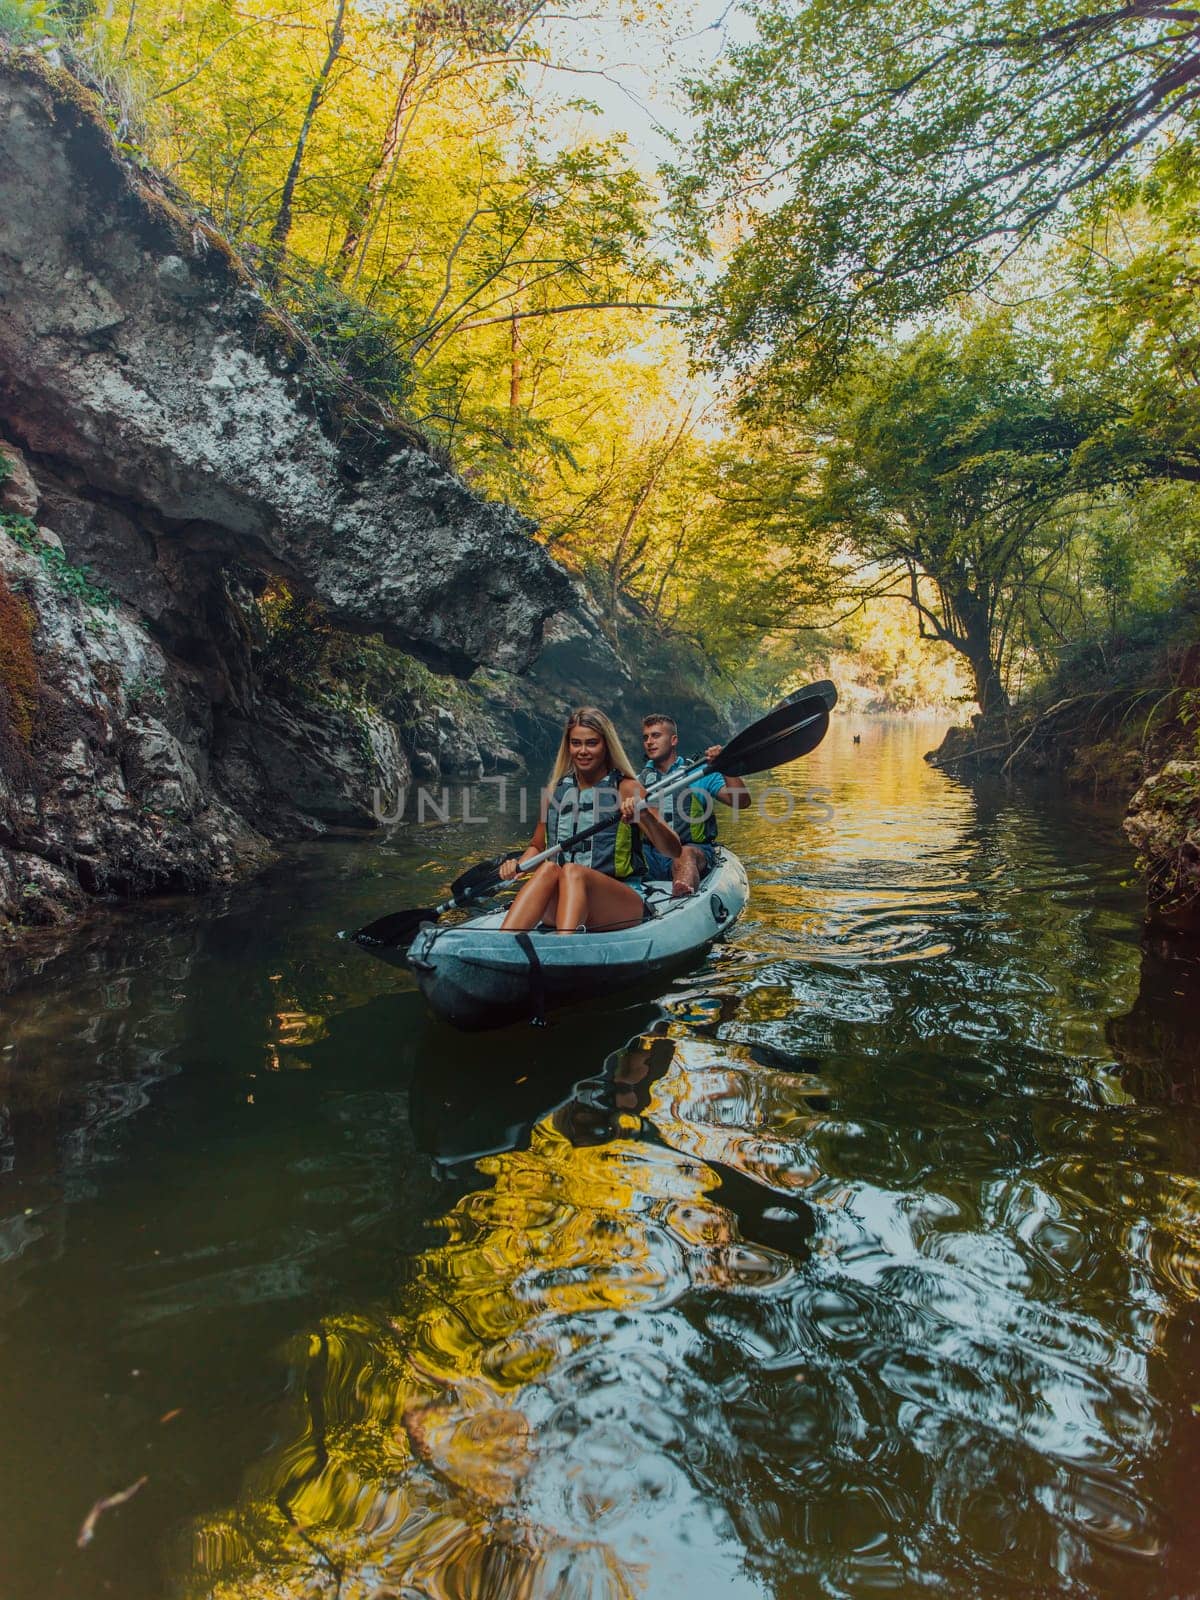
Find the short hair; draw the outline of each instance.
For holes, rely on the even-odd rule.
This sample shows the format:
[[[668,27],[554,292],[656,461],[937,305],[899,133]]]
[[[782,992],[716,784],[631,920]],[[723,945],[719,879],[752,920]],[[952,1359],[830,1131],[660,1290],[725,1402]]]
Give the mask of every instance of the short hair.
[[[642,717],[642,731],[653,725],[664,725],[673,733],[678,734],[677,724],[674,719],[664,714],[652,713]]]

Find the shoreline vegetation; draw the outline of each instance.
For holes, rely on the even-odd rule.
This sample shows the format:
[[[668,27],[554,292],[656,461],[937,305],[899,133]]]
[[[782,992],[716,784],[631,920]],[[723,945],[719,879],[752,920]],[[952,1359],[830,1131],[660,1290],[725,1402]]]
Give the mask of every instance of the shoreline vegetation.
[[[0,0],[0,52],[16,200],[0,234],[0,260],[59,255],[67,309],[38,324],[33,278],[19,290],[40,343],[0,349],[0,603],[9,622],[0,667],[1,926],[73,917],[91,897],[195,888],[265,860],[273,841],[366,821],[364,794],[424,776],[501,772],[540,759],[545,725],[574,697],[681,705],[685,723],[726,724],[809,676],[834,675],[851,707],[980,709],[930,757],[947,771],[1042,776],[1132,800],[1127,829],[1146,873],[1153,926],[1200,930],[1200,314],[1195,310],[1200,182],[1191,82],[1200,80],[1200,23],[1182,6],[1086,17],[1063,4],[1035,22],[1005,2],[987,31],[959,0],[902,15],[890,0],[865,17],[842,0],[766,1],[754,32],[724,39],[712,71],[680,80],[689,131],[660,171],[574,90],[574,5],[551,21],[534,0],[377,7],[256,0],[235,20],[224,6]],[[126,843],[82,805],[50,827],[41,795],[60,783],[81,704],[104,706],[88,761]],[[621,39],[647,52],[676,47],[684,23],[654,6],[620,18]],[[76,180],[90,193],[68,255],[39,199]],[[461,543],[461,572],[499,561],[491,594],[437,573],[444,540]],[[92,684],[68,684],[53,652],[82,637]],[[172,356],[179,387],[157,419],[158,342]]]

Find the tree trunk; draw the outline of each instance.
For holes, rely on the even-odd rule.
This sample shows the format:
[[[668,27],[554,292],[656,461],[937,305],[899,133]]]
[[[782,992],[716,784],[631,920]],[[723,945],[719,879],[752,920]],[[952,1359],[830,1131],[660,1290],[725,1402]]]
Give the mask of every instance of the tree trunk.
[[[344,41],[344,22],[347,0],[338,0],[325,60],[313,85],[281,196],[279,209],[269,239],[270,254],[276,266],[283,255],[292,226],[294,194],[302,167],[306,144],[314,121],[327,88],[329,78],[340,54]]]
[[[510,422],[514,423],[520,407],[522,370],[517,322],[514,316],[511,322],[509,401]]]
[[[984,605],[975,597],[960,597],[955,603],[955,610],[963,626],[963,638],[960,647],[970,666],[980,711],[985,719],[1007,714],[1011,706],[998,667],[993,658],[992,639]]]
[[[690,404],[673,437],[665,434],[660,454],[643,483],[637,491],[619,537],[615,551],[610,563],[610,584],[609,611],[615,635],[617,626],[617,605],[622,573],[631,534],[639,516],[667,464],[690,426],[693,408]]]
[[[334,270],[339,282],[343,282],[354,263],[380,193],[388,179],[392,163],[399,150],[404,115],[409,106],[411,93],[419,72],[418,47],[414,46],[401,78],[375,162],[356,199],[347,223],[346,231],[338,251]]]

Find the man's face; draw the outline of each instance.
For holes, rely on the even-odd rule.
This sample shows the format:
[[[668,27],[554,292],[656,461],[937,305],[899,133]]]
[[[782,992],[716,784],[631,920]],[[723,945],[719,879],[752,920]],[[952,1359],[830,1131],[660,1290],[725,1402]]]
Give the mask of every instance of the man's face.
[[[678,735],[665,724],[653,723],[643,728],[643,747],[647,759],[656,764],[674,758],[678,743]]]

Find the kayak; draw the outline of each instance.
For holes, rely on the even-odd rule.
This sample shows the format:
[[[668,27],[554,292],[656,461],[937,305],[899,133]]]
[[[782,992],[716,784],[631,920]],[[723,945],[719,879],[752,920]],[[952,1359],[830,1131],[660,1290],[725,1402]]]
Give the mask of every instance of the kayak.
[[[491,912],[450,927],[424,924],[408,949],[407,964],[415,973],[425,1000],[436,1015],[460,1029],[474,1031],[542,1017],[546,1009],[611,993],[683,968],[729,931],[747,904],[750,889],[742,863],[729,851],[718,847],[715,864],[694,895],[672,899],[670,883],[647,883],[646,900],[652,914],[638,926],[607,933],[500,932],[504,911]]]

